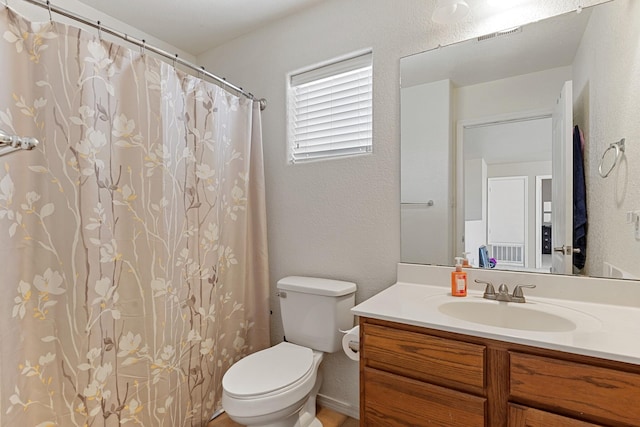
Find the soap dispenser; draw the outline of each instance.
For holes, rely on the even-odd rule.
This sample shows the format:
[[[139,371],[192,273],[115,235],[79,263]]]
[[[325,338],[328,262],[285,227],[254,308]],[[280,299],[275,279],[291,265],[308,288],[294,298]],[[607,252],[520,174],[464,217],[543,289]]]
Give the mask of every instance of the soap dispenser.
[[[462,257],[456,257],[455,271],[451,272],[451,292],[452,296],[461,297],[467,297],[467,273],[462,270]]]
[[[463,253],[462,266],[464,268],[471,268],[472,266],[470,263],[468,256],[471,253],[469,252],[465,252]]]

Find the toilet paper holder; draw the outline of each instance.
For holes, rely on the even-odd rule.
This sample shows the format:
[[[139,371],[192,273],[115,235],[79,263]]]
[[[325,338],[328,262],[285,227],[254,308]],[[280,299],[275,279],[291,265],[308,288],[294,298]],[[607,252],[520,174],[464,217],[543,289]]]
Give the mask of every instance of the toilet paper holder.
[[[345,334],[342,338],[342,349],[344,353],[350,359],[355,361],[359,361],[360,343],[360,326],[356,326],[348,330],[341,330],[339,331]]]

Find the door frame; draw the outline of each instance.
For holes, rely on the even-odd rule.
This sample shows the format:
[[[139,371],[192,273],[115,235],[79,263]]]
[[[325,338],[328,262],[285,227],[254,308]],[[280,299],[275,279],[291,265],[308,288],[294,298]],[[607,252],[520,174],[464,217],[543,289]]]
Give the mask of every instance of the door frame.
[[[542,181],[552,179],[552,175],[536,175],[535,200],[535,207],[536,211],[535,218],[535,255],[535,268],[538,269],[542,267],[542,229],[541,229],[543,221],[542,214],[543,207],[542,196]]]

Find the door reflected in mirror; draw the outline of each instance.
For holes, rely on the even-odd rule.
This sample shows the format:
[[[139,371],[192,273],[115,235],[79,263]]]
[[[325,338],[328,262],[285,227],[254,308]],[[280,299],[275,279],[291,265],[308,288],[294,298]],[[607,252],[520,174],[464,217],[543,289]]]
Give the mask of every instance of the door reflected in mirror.
[[[464,207],[464,251],[473,266],[480,267],[479,249],[485,245],[497,268],[503,268],[543,272],[550,272],[551,268],[551,185],[552,162],[551,155],[552,135],[551,118],[547,116],[534,116],[517,119],[474,124],[462,127],[462,155]],[[543,245],[543,234],[548,241]]]

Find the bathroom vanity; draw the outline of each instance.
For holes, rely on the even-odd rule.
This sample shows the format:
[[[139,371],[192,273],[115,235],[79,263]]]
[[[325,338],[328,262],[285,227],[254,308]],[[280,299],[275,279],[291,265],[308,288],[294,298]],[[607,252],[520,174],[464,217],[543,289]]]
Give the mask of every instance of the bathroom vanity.
[[[399,282],[353,309],[360,317],[360,386],[361,390],[360,417],[362,425],[425,426],[547,427],[552,426],[640,426],[640,347],[637,342],[640,308],[534,296],[536,290],[543,294],[554,291],[552,286],[546,287],[542,281],[539,289],[530,290],[526,303],[512,312],[521,319],[512,330],[507,324],[496,326],[494,320],[479,315],[478,323],[457,318],[441,308],[445,304],[460,304],[473,314],[473,304],[484,304],[481,291],[466,298],[456,298],[446,295],[446,287]],[[570,328],[545,324],[543,316],[530,323],[522,322],[528,308],[545,312],[550,308],[560,317],[566,316],[574,325]],[[498,308],[500,303],[490,301],[490,308]],[[440,267],[419,266],[428,270]],[[584,294],[590,294],[588,284]]]
[[[594,276],[638,278],[639,238],[617,224],[624,220],[626,207],[639,205],[632,175],[618,168],[619,176],[604,183],[600,162],[607,150],[620,154],[621,138],[638,134],[634,120],[610,120],[614,116],[628,117],[631,91],[619,81],[637,82],[637,66],[623,63],[612,68],[619,58],[637,57],[638,1],[618,0],[518,27],[505,25],[506,30],[401,58],[401,261],[398,270],[397,283],[354,308],[360,319],[360,422],[367,426],[529,426],[640,426],[640,282],[568,276],[575,268]],[[453,298],[448,290],[452,268],[416,264],[445,264],[464,252],[470,254],[471,264],[478,267],[481,247],[487,246],[499,269],[557,272],[567,276],[468,269],[469,297]],[[588,201],[589,245],[580,249],[587,259],[574,259],[573,235],[576,228],[573,196],[584,192]],[[474,284],[475,278],[499,285],[537,285],[525,291],[526,303],[488,301],[483,298],[483,286]],[[574,124],[586,131],[586,140],[580,143],[586,162],[570,152]],[[570,170],[585,174],[588,186],[573,193]],[[551,64],[556,46],[570,54],[563,61]],[[547,156],[528,151],[548,144]],[[551,152],[564,145],[566,154]]]
[[[463,335],[368,318],[361,318],[361,422],[366,425],[458,426],[462,427],[481,426],[539,427],[560,426],[618,425],[640,425],[640,370],[639,366]]]

